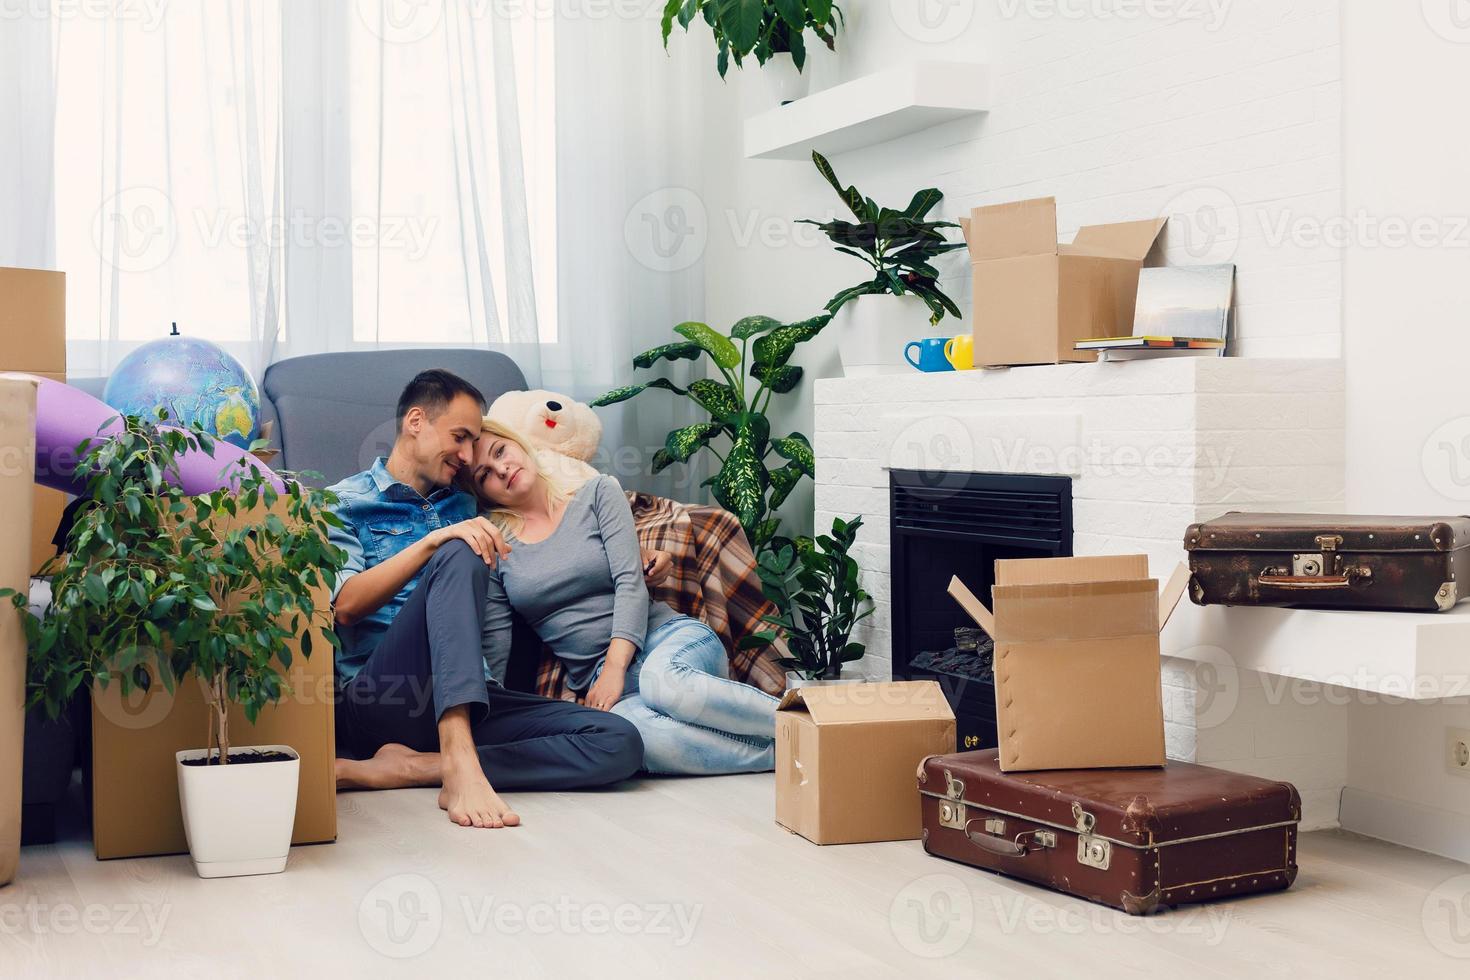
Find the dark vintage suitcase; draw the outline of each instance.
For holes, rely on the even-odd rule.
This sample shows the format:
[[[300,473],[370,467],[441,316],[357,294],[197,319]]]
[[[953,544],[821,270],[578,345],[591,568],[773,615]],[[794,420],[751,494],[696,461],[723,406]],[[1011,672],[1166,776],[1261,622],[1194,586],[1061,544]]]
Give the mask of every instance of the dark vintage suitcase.
[[[1177,761],[1160,768],[1000,772],[996,750],[926,757],[918,771],[924,847],[931,854],[1021,879],[1141,916],[1166,907],[1288,888],[1297,875],[1296,846],[1301,801],[1293,785]]]
[[[1350,516],[1319,514],[1232,513],[1188,527],[1184,542],[1190,557],[1192,600],[1197,604],[1288,606],[1318,608],[1442,611],[1452,608],[1460,598],[1457,575],[1470,565],[1470,517],[1435,518]]]

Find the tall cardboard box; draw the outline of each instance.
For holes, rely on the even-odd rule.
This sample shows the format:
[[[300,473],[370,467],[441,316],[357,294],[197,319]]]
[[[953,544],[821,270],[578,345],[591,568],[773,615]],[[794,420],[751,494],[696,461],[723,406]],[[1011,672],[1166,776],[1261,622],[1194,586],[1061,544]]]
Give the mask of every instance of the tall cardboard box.
[[[919,839],[922,834],[920,799],[914,788],[915,771],[926,756],[954,751],[956,720],[938,684],[934,680],[806,687],[786,692],[778,707],[776,733],[776,823],[818,844],[830,844]]]
[[[39,374],[61,382],[66,380],[65,311],[65,276],[60,272],[0,267],[0,370]],[[29,531],[29,571],[35,573],[55,552],[52,539],[67,501],[63,492],[36,485],[33,490],[32,521]]]
[[[26,593],[29,583],[29,545],[34,459],[36,387],[32,382],[0,378],[0,587]],[[7,598],[0,601],[0,886],[13,880],[18,864],[20,839],[24,726],[24,685],[27,648],[23,623]]]
[[[197,675],[179,680],[172,695],[156,679],[147,692],[136,690],[125,699],[117,682],[93,690],[93,816],[94,850],[99,859],[182,853],[188,852],[179,802],[175,752],[205,746],[209,710]],[[249,725],[238,705],[231,710],[229,725],[231,748],[263,744],[288,744],[300,754],[298,794],[292,844],[329,842],[336,839],[333,649],[317,629],[310,658],[302,657],[299,639],[292,644],[292,665],[287,674],[292,693],[261,713],[255,725]],[[329,608],[329,593],[324,586],[314,598],[318,609]],[[263,511],[239,520],[263,518]]]
[[[1071,245],[1058,245],[1055,198],[1044,198],[975,208],[961,221],[972,261],[974,357],[976,367],[1040,364],[1096,360],[1095,352],[1074,350],[1079,339],[1131,335],[1140,268],[1167,219],[1162,218],[1082,227]]]
[[[996,562],[992,613],[955,577],[949,591],[995,642],[995,679],[1001,771],[1162,766],[1165,762],[1159,633],[1188,585],[1188,568],[1178,567],[1162,591],[1149,575],[1146,555],[1002,560]]]

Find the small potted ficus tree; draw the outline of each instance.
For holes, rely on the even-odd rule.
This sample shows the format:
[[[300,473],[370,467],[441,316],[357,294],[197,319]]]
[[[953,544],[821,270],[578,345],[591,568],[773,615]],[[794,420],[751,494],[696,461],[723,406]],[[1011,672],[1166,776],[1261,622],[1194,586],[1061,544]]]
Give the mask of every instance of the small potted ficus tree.
[[[872,277],[840,291],[826,304],[841,338],[839,349],[846,376],[906,372],[902,351],[908,341],[924,338],[948,314],[959,320],[961,313],[952,299],[939,288],[933,260],[949,252],[965,248],[964,243],[947,241],[944,230],[958,228],[957,223],[926,218],[943,196],[937,188],[919,189],[902,211],[878,205],[852,185],[843,186],[826,158],[814,150],[811,156],[818,172],[835,190],[856,221],[835,218],[824,223],[802,218],[799,223],[814,224],[829,237],[837,251],[861,259],[871,268]]]
[[[28,700],[56,718],[79,687],[118,682],[125,694],[160,681],[169,692],[192,675],[202,686],[210,720],[202,748],[177,752],[176,761],[185,830],[196,871],[202,877],[280,872],[286,865],[295,812],[299,757],[289,745],[231,746],[230,707],[238,704],[249,723],[288,693],[284,672],[292,665],[292,641],[299,637],[301,653],[310,657],[317,629],[336,648],[327,593],[346,556],[328,540],[329,529],[341,524],[329,510],[334,495],[256,469],[233,478],[231,487],[192,497],[179,490],[177,461],[186,451],[213,453],[214,439],[200,430],[185,430],[127,416],[116,436],[91,440],[78,447],[91,505],[82,509],[67,537],[66,551],[40,572],[52,576],[52,602],[41,619],[29,614],[24,596],[10,595],[24,617],[31,648]]]

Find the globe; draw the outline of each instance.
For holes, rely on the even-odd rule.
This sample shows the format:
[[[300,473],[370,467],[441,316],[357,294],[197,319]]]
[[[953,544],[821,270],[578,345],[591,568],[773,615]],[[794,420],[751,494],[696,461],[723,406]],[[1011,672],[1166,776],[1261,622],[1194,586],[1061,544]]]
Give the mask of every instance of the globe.
[[[104,388],[103,401],[122,414],[152,416],[162,407],[170,423],[196,426],[213,435],[247,450],[257,433],[260,410],[259,390],[251,376],[239,360],[212,342],[196,338],[173,336],[139,346],[119,363]]]

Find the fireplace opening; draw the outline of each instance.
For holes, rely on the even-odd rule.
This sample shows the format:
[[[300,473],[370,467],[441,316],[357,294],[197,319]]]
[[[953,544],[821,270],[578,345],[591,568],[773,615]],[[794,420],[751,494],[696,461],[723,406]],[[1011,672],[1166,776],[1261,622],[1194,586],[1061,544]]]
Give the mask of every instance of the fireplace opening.
[[[893,678],[938,680],[957,718],[957,749],[963,751],[996,747],[997,739],[992,661],[993,644],[946,592],[951,577],[957,575],[987,603],[994,583],[993,570],[996,559],[1071,556],[1073,545],[1071,481],[1068,477],[896,470],[890,470],[890,528],[892,637]]]

